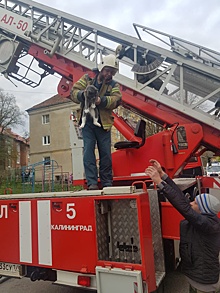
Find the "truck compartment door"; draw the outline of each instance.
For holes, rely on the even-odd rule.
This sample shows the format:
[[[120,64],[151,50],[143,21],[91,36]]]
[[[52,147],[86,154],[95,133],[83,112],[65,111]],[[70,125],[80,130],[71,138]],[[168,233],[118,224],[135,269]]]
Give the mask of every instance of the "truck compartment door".
[[[127,293],[144,293],[143,289],[141,271],[128,271],[120,269],[114,268],[113,268],[96,267],[97,287],[97,292],[100,293],[110,293],[114,292]]]

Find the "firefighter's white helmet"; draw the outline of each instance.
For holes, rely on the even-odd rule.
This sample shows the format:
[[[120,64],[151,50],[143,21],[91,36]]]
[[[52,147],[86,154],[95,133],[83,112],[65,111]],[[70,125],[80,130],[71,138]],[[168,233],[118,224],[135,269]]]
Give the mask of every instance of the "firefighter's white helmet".
[[[100,72],[104,67],[109,67],[113,68],[117,70],[119,70],[119,65],[118,61],[115,56],[116,55],[110,54],[108,55],[103,57],[103,60],[98,64],[98,68]]]

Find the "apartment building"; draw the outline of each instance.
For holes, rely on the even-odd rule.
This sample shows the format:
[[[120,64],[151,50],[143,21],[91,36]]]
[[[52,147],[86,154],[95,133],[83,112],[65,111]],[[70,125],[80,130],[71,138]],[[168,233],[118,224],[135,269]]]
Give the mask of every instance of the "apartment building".
[[[27,110],[29,115],[30,129],[30,165],[33,165],[35,169],[35,176],[36,180],[41,180],[42,176],[44,176],[43,172],[45,172],[45,166],[46,166],[47,176],[51,177],[49,173],[52,173],[55,178],[59,179],[62,173],[66,177],[70,175],[73,171],[70,138],[71,134],[70,129],[70,120],[75,117],[79,106],[70,100],[57,95],[56,95],[38,104]]]

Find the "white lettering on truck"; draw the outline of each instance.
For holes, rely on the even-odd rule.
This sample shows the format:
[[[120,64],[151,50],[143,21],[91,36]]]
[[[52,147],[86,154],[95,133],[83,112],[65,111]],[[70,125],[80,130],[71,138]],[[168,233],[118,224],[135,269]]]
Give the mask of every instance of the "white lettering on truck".
[[[20,35],[25,36],[25,31],[32,31],[32,21],[31,19],[17,14],[2,8],[0,8],[0,27],[4,28],[15,33],[16,34]]]
[[[6,205],[1,205],[0,208],[0,219],[3,218],[8,218],[8,206]]]
[[[64,231],[72,231],[87,232],[91,232],[93,231],[92,226],[93,225],[65,225],[57,224],[55,225],[51,225],[51,230]]]

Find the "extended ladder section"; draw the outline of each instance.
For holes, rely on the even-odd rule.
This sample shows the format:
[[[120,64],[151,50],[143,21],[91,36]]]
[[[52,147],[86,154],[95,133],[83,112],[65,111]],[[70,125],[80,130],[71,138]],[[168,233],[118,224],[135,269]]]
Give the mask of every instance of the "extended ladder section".
[[[0,71],[8,78],[12,77],[33,87],[37,86],[45,76],[57,72],[66,78],[71,80],[71,75],[61,68],[57,69],[56,64],[52,65],[34,56],[41,70],[39,74],[39,81],[29,79],[28,72],[37,74],[36,69],[32,69],[33,61],[28,65],[22,63],[30,52],[30,48],[35,45],[43,48],[44,55],[51,58],[55,55],[68,61],[72,61],[76,71],[80,66],[83,70],[96,68],[103,55],[111,53],[118,55],[120,63],[120,71],[114,78],[122,85],[123,97],[123,106],[160,124],[185,123],[197,122],[203,126],[204,136],[203,144],[214,151],[220,148],[220,59],[220,53],[183,40],[148,28],[140,25],[133,24],[138,37],[130,36],[91,22],[32,1],[2,0],[0,4],[0,57]],[[148,36],[153,36],[157,43],[161,42],[162,46],[155,45],[151,42],[146,42]],[[74,78],[74,70],[72,70],[72,78]]]

